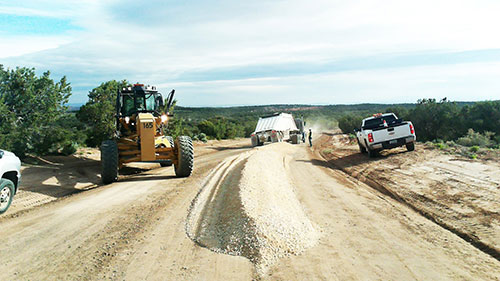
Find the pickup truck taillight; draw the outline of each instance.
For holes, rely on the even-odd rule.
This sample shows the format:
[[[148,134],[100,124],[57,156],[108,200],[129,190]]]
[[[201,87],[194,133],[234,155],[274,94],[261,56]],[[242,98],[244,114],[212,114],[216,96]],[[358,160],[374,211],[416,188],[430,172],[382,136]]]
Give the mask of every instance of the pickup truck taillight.
[[[415,133],[414,128],[412,124],[409,124],[410,129],[410,133],[413,134]]]
[[[370,133],[368,135],[368,141],[371,142],[369,143],[374,142],[373,135],[374,134]]]

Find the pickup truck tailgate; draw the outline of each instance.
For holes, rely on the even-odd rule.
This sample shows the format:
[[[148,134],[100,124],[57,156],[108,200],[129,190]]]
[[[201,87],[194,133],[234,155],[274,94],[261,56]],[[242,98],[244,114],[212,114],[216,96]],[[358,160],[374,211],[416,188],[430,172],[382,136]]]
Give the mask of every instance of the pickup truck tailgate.
[[[411,135],[409,123],[404,122],[406,123],[398,124],[397,126],[380,129],[375,130],[372,132],[373,134],[374,143],[376,143],[404,137]]]

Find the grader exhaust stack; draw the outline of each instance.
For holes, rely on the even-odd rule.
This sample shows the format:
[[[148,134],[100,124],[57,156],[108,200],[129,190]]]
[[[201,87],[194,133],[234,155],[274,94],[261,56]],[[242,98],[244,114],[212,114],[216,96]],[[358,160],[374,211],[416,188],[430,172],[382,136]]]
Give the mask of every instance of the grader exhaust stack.
[[[125,164],[132,162],[156,162],[163,166],[174,165],[176,177],[186,177],[190,175],[193,169],[194,155],[192,140],[187,136],[180,136],[174,141],[172,137],[163,135],[171,115],[169,111],[173,101],[175,90],[170,91],[165,107],[162,96],[154,86],[145,86],[141,84],[135,84],[119,91],[117,95],[116,108],[116,129],[114,139],[103,141],[101,148],[102,180],[105,185],[117,181],[119,169]]]

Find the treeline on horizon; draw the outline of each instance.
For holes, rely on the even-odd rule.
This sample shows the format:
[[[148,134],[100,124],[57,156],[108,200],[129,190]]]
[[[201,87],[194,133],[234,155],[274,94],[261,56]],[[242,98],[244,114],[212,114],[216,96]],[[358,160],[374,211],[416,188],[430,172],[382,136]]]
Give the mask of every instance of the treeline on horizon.
[[[187,135],[196,140],[217,139],[229,139],[249,136],[253,131],[260,116],[278,112],[292,113],[296,117],[304,117],[309,127],[333,130],[339,127],[346,133],[351,133],[354,128],[360,126],[361,119],[378,112],[395,112],[399,116],[414,123],[419,140],[453,140],[470,133],[469,129],[486,136],[496,143],[500,141],[500,101],[473,102],[451,102],[445,99],[438,101],[430,99],[423,99],[414,104],[393,104],[315,105],[276,105],[229,107],[207,107],[199,108],[175,106],[173,112],[175,116],[168,125],[166,134],[174,136]],[[103,140],[113,137],[115,126],[115,104],[117,91],[131,83],[125,80],[113,80],[105,82],[90,91],[87,103],[76,110],[70,110],[67,103],[73,91],[65,76],[55,82],[48,71],[37,77],[34,68],[18,67],[14,69],[6,69],[0,64],[0,148],[12,151],[21,157],[28,155],[73,154],[79,146],[98,147]]]
[[[463,104],[455,103],[444,98],[439,101],[432,99],[420,99],[415,106],[410,108],[397,106],[392,106],[387,108],[383,112],[390,113],[394,113],[401,119],[412,122],[415,128],[417,140],[422,141],[447,142],[455,142],[467,146],[475,146],[493,148],[498,148],[500,144],[500,101],[485,101]],[[367,116],[352,114],[345,114],[337,120],[339,120],[339,127],[343,133],[352,134],[355,128],[360,128],[362,121]]]

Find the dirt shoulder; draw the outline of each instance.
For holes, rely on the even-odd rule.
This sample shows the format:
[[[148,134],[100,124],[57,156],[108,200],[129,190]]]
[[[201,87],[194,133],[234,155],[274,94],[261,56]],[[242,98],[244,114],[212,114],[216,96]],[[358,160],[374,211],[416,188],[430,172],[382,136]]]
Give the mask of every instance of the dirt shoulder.
[[[497,161],[487,160],[473,160],[457,155],[446,154],[438,150],[430,148],[418,143],[414,152],[408,152],[403,148],[384,151],[378,157],[371,159],[366,155],[360,153],[356,142],[350,141],[346,135],[338,134],[322,135],[320,141],[319,151],[332,167],[339,169],[400,201],[405,203],[428,218],[458,235],[478,248],[498,259],[500,258],[500,176],[500,165]]]

